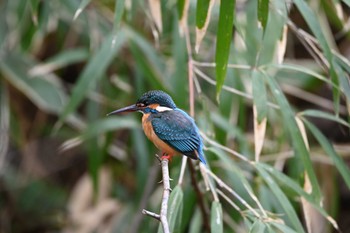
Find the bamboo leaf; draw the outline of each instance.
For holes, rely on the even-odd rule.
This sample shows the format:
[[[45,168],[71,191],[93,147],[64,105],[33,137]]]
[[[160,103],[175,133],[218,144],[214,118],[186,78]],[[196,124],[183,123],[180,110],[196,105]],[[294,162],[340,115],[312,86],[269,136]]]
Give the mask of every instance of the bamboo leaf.
[[[87,50],[78,48],[78,49],[67,50],[60,53],[48,59],[45,63],[36,65],[31,70],[30,68],[29,73],[31,76],[35,76],[44,75],[53,72],[53,71],[74,63],[80,62],[85,60],[88,58],[89,54]]]
[[[333,55],[322,30],[322,28],[319,21],[316,16],[316,15],[307,4],[305,1],[301,0],[295,0],[294,2],[298,9],[300,11],[308,25],[310,29],[316,37],[318,42],[321,47],[324,54],[328,61],[330,67],[329,68],[331,79],[334,85],[337,86],[339,85],[339,79],[337,75],[337,71],[335,65],[335,63],[333,59]],[[332,88],[335,112],[338,114],[339,113],[340,95],[339,89],[335,88]]]
[[[320,213],[332,224],[335,229],[338,229],[338,226],[335,220],[321,207],[321,203],[313,198],[310,194],[306,193],[301,186],[289,177],[283,173],[271,166],[263,163],[257,163],[256,166],[268,172],[272,175],[282,184],[288,187],[298,194],[300,196],[306,200]]]
[[[216,55],[215,59],[216,65],[216,78],[217,82],[216,87],[216,91],[217,101],[219,98],[219,96],[226,77],[227,66],[230,52],[230,47],[232,36],[233,26],[234,22],[235,0],[226,1],[222,0],[220,4],[220,13],[219,17],[217,37],[216,48]]]
[[[201,41],[203,39],[208,27],[210,19],[212,7],[214,6],[215,0],[198,0],[197,2],[196,15],[196,38],[195,51],[198,53]]]
[[[299,115],[304,116],[314,117],[321,118],[333,121],[341,124],[345,126],[350,127],[349,123],[342,119],[337,116],[334,115],[323,111],[317,110],[306,110],[304,111],[299,113]]]
[[[210,221],[211,231],[213,233],[222,233],[223,231],[223,215],[221,203],[217,201],[213,201],[212,203],[211,210],[211,223]]]
[[[349,189],[350,187],[350,171],[345,162],[336,152],[331,144],[323,134],[312,124],[306,120],[303,120],[305,124],[318,141],[321,146],[322,146],[324,150],[331,158],[334,164],[342,176],[344,180],[348,187]]]
[[[288,199],[280,188],[274,181],[270,175],[263,169],[260,168],[260,166],[256,166],[257,169],[260,174],[260,177],[262,177],[269,187],[270,189],[274,194],[277,200],[285,211],[285,212],[292,224],[295,230],[300,233],[305,232],[301,223],[292,205]]]
[[[124,10],[125,4],[125,0],[115,0],[115,4],[114,21],[114,31],[116,32],[120,24],[120,22],[122,18]]]
[[[254,104],[253,108],[254,122],[254,137],[255,155],[255,161],[259,161],[259,159],[263,146],[265,135],[266,130],[267,118],[263,118],[263,119],[259,124],[258,117],[257,108]]]
[[[74,15],[73,20],[76,20],[82,12],[90,2],[92,0],[82,0],[80,3],[79,7],[76,11]]]
[[[111,33],[102,44],[101,48],[91,57],[88,63],[81,74],[78,81],[74,87],[71,97],[68,103],[65,107],[63,112],[60,117],[59,121],[59,125],[65,118],[75,110],[82,101],[87,92],[102,78],[105,71],[110,63],[121,47],[125,41],[125,37],[123,33],[119,33],[118,37],[115,38]]]
[[[181,228],[182,211],[183,207],[183,191],[181,187],[182,186],[177,185],[171,193],[168,205],[169,205],[168,210],[169,227],[170,231],[171,232],[175,233],[180,232]]]
[[[48,80],[42,77],[36,77],[28,78],[28,72],[29,68],[35,66],[36,64],[34,60],[24,54],[14,53],[10,53],[6,58],[1,60],[0,65],[0,70],[5,79],[6,79],[14,86],[18,89],[32,101],[36,106],[44,111],[52,113],[58,114],[62,111],[63,107],[67,100],[67,97],[58,79],[57,80],[55,76],[51,76]]]
[[[319,185],[317,179],[310,157],[310,155],[305,144],[301,133],[298,127],[295,119],[295,115],[292,110],[286,98],[275,80],[271,77],[267,77],[267,82],[277,102],[281,109],[282,116],[285,122],[287,122],[286,126],[288,130],[291,137],[294,150],[296,154],[301,161],[310,179],[312,186],[312,193],[317,200],[321,201],[321,193]]]
[[[263,119],[265,119],[267,115],[267,100],[266,89],[264,81],[264,75],[260,72],[258,70],[254,69],[252,72],[252,81],[253,99],[257,112],[257,117],[258,123],[261,123]]]
[[[265,31],[268,19],[269,9],[269,0],[258,0],[258,19],[261,24],[262,27],[264,31]]]
[[[260,219],[257,219],[253,224],[251,228],[250,229],[249,233],[264,233],[266,228],[266,226],[263,222],[262,223]]]

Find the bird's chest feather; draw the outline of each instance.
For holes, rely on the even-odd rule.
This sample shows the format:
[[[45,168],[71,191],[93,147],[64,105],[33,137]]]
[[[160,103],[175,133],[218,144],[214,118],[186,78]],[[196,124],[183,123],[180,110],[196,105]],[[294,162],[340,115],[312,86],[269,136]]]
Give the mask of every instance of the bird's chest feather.
[[[173,155],[179,153],[176,151],[158,137],[155,133],[153,129],[152,122],[151,123],[150,113],[146,113],[148,114],[144,114],[142,118],[142,124],[144,132],[148,139],[152,141],[158,149],[159,149],[163,152]]]

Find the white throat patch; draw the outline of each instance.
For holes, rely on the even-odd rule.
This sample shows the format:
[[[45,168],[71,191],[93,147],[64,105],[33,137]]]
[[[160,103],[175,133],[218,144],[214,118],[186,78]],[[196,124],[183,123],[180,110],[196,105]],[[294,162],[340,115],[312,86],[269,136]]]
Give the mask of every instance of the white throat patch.
[[[172,111],[173,109],[167,107],[161,106],[157,106],[156,109],[158,112]]]

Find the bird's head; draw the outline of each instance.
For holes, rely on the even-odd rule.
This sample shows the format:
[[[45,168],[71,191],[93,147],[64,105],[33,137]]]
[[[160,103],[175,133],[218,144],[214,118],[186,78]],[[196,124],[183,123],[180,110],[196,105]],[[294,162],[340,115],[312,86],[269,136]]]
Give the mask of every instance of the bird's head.
[[[176,106],[174,102],[170,96],[166,93],[162,91],[158,90],[153,90],[145,93],[141,96],[135,104],[116,110],[108,114],[109,115],[122,113],[129,112],[133,112],[138,111],[144,113],[157,113],[166,111],[170,111],[176,108]]]

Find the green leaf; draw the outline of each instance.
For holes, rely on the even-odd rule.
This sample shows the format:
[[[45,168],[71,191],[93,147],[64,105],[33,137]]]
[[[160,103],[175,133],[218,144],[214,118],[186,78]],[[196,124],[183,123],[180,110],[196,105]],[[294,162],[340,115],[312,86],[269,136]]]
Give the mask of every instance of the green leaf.
[[[333,55],[322,30],[322,28],[320,24],[320,21],[318,20],[316,15],[304,0],[295,0],[294,3],[297,7],[300,12],[307,23],[309,27],[315,36],[316,36],[318,44],[321,46],[323,52],[329,63],[330,67],[329,66],[329,71],[331,78],[332,81],[335,86],[338,86],[339,82],[337,74],[337,67],[334,67],[335,64],[333,59]],[[333,96],[333,100],[335,111],[338,115],[339,110],[340,96],[340,94],[339,89],[335,88],[332,88]]]
[[[204,27],[206,20],[207,22],[207,18],[209,11],[208,13],[210,2],[210,0],[199,0],[197,1],[196,14],[196,26],[198,29],[202,29]]]
[[[339,171],[348,187],[349,189],[350,187],[350,171],[346,163],[336,152],[331,144],[323,134],[312,124],[306,120],[303,120],[305,124],[315,137],[323,148],[326,153],[330,156],[334,164]]]
[[[125,37],[124,33],[119,33],[117,37],[115,37],[111,34],[107,36],[103,42],[101,47],[90,59],[88,63],[81,74],[78,81],[75,85],[72,92],[71,98],[68,103],[65,107],[63,112],[60,117],[59,124],[70,114],[75,111],[78,106],[82,101],[84,97],[97,83],[102,77],[108,66],[112,61],[114,57],[117,53],[125,41]]]
[[[267,115],[267,98],[265,84],[263,78],[264,80],[264,76],[262,73],[255,69],[253,69],[252,74],[253,99],[257,109],[258,116],[257,118],[259,124]]]
[[[334,115],[323,111],[315,110],[306,110],[304,111],[299,113],[300,115],[305,116],[321,118],[326,119],[333,121],[334,121],[348,127],[350,127],[349,123],[342,119],[337,116]]]
[[[273,226],[279,230],[279,231],[274,230],[271,232],[276,232],[291,233],[299,233],[299,231],[294,230],[289,227],[286,225],[282,223],[280,223],[276,221],[272,221],[268,223]]]
[[[267,25],[269,10],[269,0],[258,0],[258,19],[262,26],[264,31],[265,31],[266,25]]]
[[[185,9],[186,1],[189,1],[187,0],[178,0],[177,3],[177,7],[179,18],[179,20],[181,20],[184,14],[183,14]]]
[[[250,233],[264,233],[266,228],[266,225],[259,219],[257,219],[253,224],[249,232]]]
[[[171,193],[168,205],[168,216],[169,226],[170,232],[175,233],[180,232],[181,228],[182,211],[183,207],[183,191],[180,185],[177,185]]]
[[[125,4],[125,0],[115,0],[115,10],[114,21],[114,25],[113,27],[115,32],[116,32],[118,28],[123,15]]]
[[[297,183],[289,177],[275,168],[267,164],[261,163],[256,163],[256,167],[260,169],[262,169],[274,176],[277,181],[278,181],[285,186],[288,187],[296,193],[301,197],[302,197],[306,200],[321,214],[332,224],[335,229],[339,229],[336,223],[322,207],[320,202],[317,200],[311,195],[305,192],[303,188]]]
[[[2,59],[0,62],[0,71],[4,78],[25,95],[39,108],[44,111],[52,113],[59,114],[62,110],[65,103],[66,103],[67,97],[57,77],[52,75],[48,78],[39,77],[28,77],[28,69],[36,65],[36,62],[32,59],[24,54],[20,53],[12,53],[7,55],[6,59]]]
[[[334,64],[339,80],[340,87],[346,97],[349,102],[350,100],[350,90],[349,75],[344,70],[340,68],[338,64],[336,64],[335,66]]]
[[[292,224],[297,232],[301,232],[299,233],[305,232],[301,223],[291,203],[283,192],[268,173],[263,169],[262,170],[259,166],[255,166],[260,174],[260,177],[264,179],[267,184],[272,192],[273,192],[277,200],[281,205]]]
[[[216,55],[215,59],[216,65],[216,78],[217,82],[216,87],[216,91],[217,101],[219,98],[219,96],[226,77],[227,66],[230,52],[230,47],[232,36],[233,26],[234,22],[235,0],[231,0],[227,1],[226,0],[222,0],[220,4],[220,13],[219,17],[217,37],[216,48]]]
[[[76,49],[65,50],[52,57],[49,58],[45,63],[34,66],[30,71],[31,76],[32,75],[41,75],[49,73],[55,70],[66,66],[75,63],[83,61],[87,59],[89,55],[88,51],[85,49],[78,48]]]
[[[79,7],[76,11],[74,15],[74,18],[72,19],[76,20],[82,12],[90,2],[92,0],[82,0],[80,3]]]
[[[295,119],[295,115],[282,91],[275,80],[271,77],[267,76],[267,82],[270,87],[271,91],[275,98],[275,99],[280,107],[282,115],[284,121],[291,137],[294,150],[297,156],[301,161],[310,179],[312,187],[312,193],[317,200],[321,201],[321,193],[320,189],[310,156],[303,139],[302,135],[298,126]]]
[[[281,69],[289,70],[303,73],[309,75],[318,79],[330,85],[332,85],[332,87],[338,88],[338,86],[334,86],[334,85],[329,79],[322,75],[304,66],[300,66],[295,64],[289,64],[286,63],[282,64],[273,64],[269,66],[275,67]]]
[[[213,233],[222,233],[223,231],[223,215],[221,203],[217,201],[213,201],[212,203],[211,210],[211,219],[210,223],[211,231]]]
[[[79,137],[79,139],[84,140],[90,139],[96,137],[101,134],[111,131],[113,131],[126,128],[131,129],[140,128],[140,124],[133,118],[127,117],[118,117],[110,116],[112,117],[107,117],[96,121],[88,126],[85,131],[83,131]]]

